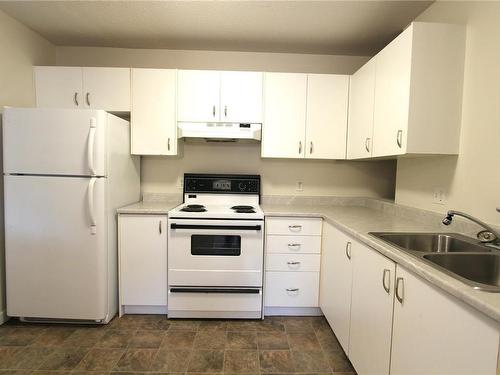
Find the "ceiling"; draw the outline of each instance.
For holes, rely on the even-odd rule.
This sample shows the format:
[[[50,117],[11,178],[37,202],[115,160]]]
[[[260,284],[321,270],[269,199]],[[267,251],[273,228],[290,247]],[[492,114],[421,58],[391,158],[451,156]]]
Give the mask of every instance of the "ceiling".
[[[418,15],[430,5],[432,1],[239,1],[228,1],[0,1],[0,9],[34,30],[56,45],[65,46],[99,46],[133,48],[150,48],[274,52],[361,55],[374,55]]]

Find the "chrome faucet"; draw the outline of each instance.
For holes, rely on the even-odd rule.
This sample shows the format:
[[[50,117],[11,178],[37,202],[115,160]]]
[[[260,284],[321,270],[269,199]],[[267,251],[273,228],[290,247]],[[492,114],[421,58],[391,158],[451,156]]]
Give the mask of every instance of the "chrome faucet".
[[[480,220],[466,213],[459,211],[451,210],[447,212],[447,216],[441,221],[445,225],[450,225],[455,215],[464,217],[477,224],[483,227],[485,229],[477,233],[477,237],[479,241],[488,245],[498,248],[500,247],[500,233],[487,224]]]

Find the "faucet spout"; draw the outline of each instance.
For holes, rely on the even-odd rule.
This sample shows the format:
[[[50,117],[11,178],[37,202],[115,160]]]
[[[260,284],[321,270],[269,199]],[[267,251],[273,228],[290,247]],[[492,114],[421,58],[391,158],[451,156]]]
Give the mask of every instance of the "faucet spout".
[[[441,221],[445,225],[450,225],[455,215],[463,217],[479,225],[485,229],[481,231],[477,234],[478,239],[482,242],[492,244],[496,246],[500,246],[500,233],[484,222],[466,213],[460,211],[452,210],[448,210],[446,217]]]

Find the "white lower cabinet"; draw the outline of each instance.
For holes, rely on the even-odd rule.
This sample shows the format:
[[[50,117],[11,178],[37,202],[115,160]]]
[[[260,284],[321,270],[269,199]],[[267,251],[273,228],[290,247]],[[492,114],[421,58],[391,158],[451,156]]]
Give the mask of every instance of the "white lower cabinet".
[[[393,309],[394,299],[394,282],[396,266],[394,262],[373,250],[357,242],[352,243],[352,261],[353,269],[350,324],[349,357],[358,374],[389,374]]]
[[[119,231],[119,278],[120,314],[127,313],[166,313],[167,305],[167,215],[160,215],[120,214],[118,219]]]
[[[326,222],[323,231],[323,241],[321,262],[320,307],[356,371],[360,375],[382,374],[401,375],[453,375],[457,374],[492,375],[496,373],[500,337],[498,324],[481,313],[406,270],[376,251],[359,243]]]
[[[265,249],[266,256],[265,261],[265,284],[264,299],[265,313],[269,315],[276,314],[286,314],[297,315],[318,313],[319,288],[321,248],[321,237],[322,219],[316,218],[284,217],[267,217],[266,222],[266,230],[267,234]]]
[[[390,375],[432,374],[447,375],[468,374],[483,375],[496,374],[499,338],[499,329],[498,324],[482,314],[435,287],[401,267],[397,265],[397,296],[394,307],[394,315],[391,366]]]

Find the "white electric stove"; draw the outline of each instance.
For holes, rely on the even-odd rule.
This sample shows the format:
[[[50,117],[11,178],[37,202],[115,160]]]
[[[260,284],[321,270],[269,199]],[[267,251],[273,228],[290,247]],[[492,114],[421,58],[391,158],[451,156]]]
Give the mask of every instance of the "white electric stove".
[[[184,203],[168,212],[168,312],[169,318],[262,318],[262,309],[264,214],[259,206],[260,194],[260,176],[249,175],[184,174]]]

